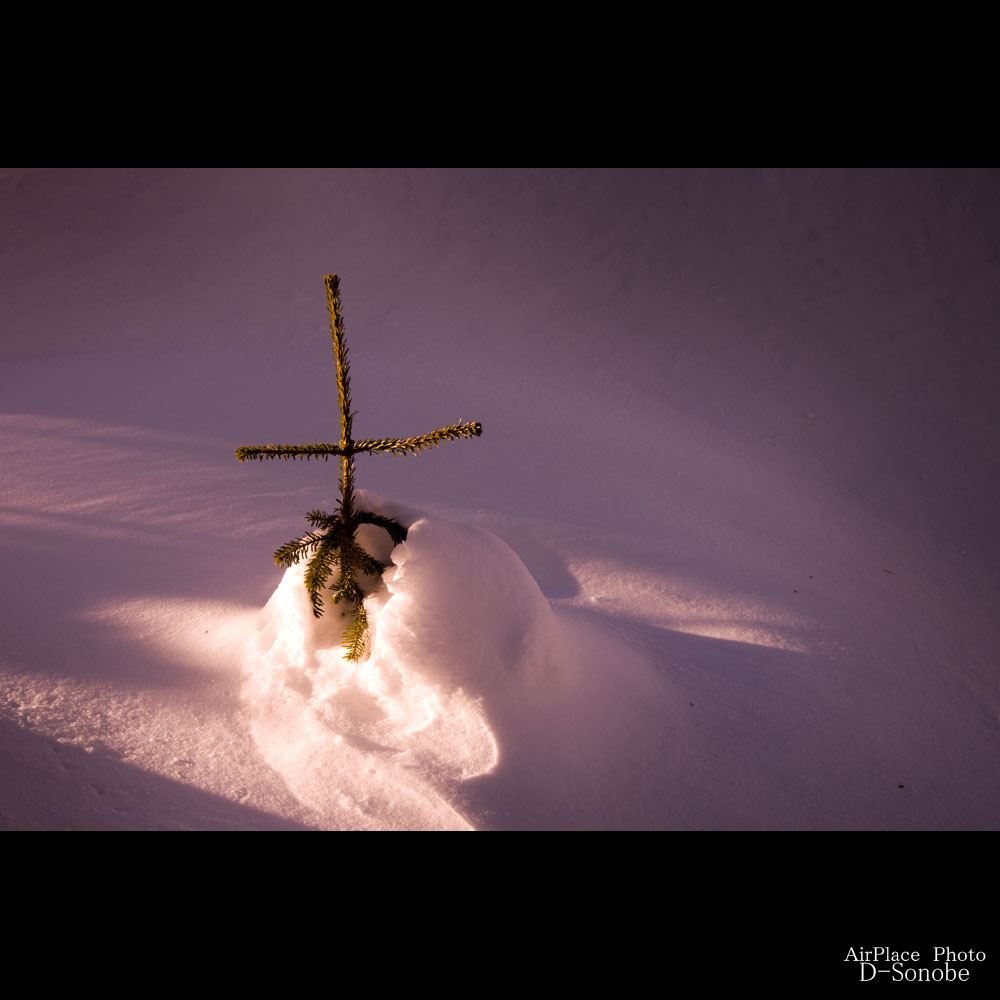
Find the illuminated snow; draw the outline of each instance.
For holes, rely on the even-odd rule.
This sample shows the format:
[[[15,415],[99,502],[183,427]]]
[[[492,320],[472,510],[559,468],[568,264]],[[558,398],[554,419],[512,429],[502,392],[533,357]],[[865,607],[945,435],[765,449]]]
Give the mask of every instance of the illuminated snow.
[[[4,581],[0,685],[0,829],[995,829],[1000,821],[996,509],[998,260],[992,235],[1000,220],[995,173],[970,171],[397,171],[1,171],[0,572]],[[336,615],[312,619],[298,569],[276,570],[269,553],[304,527],[303,512],[336,503],[334,464],[238,466],[232,450],[246,440],[311,441],[337,425],[321,275],[343,276],[357,409],[372,436],[474,415],[484,430],[472,448],[439,449],[416,460],[359,457],[357,475],[370,503],[413,526],[408,541],[390,552],[375,528],[364,541],[393,565],[371,598],[372,656],[355,666],[342,660]]]

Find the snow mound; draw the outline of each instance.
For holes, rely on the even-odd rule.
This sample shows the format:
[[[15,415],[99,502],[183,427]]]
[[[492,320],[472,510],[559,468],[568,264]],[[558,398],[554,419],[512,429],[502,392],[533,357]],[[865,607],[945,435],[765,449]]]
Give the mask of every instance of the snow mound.
[[[470,526],[420,519],[410,527],[409,540],[393,549],[383,588],[366,600],[372,627],[371,657],[360,663],[347,662],[340,643],[345,618],[332,607],[321,620],[314,619],[303,581],[304,563],[289,569],[260,615],[248,655],[243,696],[258,749],[295,795],[331,828],[470,829],[470,824],[450,802],[458,783],[492,771],[498,760],[498,746],[484,708],[484,696],[504,686],[517,669],[525,648],[553,616],[531,575],[506,545],[485,531]],[[358,541],[386,561],[379,529],[362,527]]]
[[[323,826],[335,829],[463,829],[511,823],[506,807],[511,799],[531,804],[527,826],[618,825],[639,808],[640,786],[649,779],[649,761],[672,727],[667,687],[645,660],[613,638],[578,621],[557,615],[520,559],[503,541],[481,527],[423,516],[410,525],[407,541],[386,552],[377,528],[359,530],[359,540],[380,559],[393,563],[383,575],[384,586],[365,600],[372,628],[371,656],[362,663],[348,663],[340,646],[344,618],[334,608],[315,620],[304,586],[304,566],[290,568],[260,615],[248,655],[243,698],[257,748],[300,802],[318,815]],[[604,802],[595,820],[594,797]]]

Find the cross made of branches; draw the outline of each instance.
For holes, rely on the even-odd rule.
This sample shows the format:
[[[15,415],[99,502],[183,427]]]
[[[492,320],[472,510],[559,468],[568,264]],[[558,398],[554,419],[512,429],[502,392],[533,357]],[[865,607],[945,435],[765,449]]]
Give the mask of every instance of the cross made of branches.
[[[328,459],[332,454],[340,458],[340,499],[336,512],[332,514],[319,510],[310,511],[305,517],[315,530],[282,545],[274,553],[275,564],[287,568],[308,558],[305,581],[315,617],[323,615],[323,592],[336,564],[339,568],[338,578],[331,588],[331,602],[336,605],[343,601],[353,606],[343,636],[346,659],[360,661],[365,651],[369,632],[363,590],[357,576],[380,577],[386,565],[374,559],[356,541],[358,525],[370,524],[384,529],[396,544],[406,539],[407,529],[393,519],[368,511],[356,510],[354,500],[354,456],[359,453],[400,455],[415,454],[449,440],[482,435],[480,422],[460,422],[416,437],[354,440],[353,436],[349,370],[338,276],[331,274],[324,277],[340,404],[340,442],[303,445],[270,445],[239,447],[235,453],[239,461],[274,459],[290,460]]]

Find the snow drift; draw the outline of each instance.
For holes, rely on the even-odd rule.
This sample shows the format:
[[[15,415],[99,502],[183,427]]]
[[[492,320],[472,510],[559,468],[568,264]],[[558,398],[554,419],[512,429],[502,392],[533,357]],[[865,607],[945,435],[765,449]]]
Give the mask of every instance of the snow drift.
[[[524,564],[504,542],[482,528],[437,517],[409,518],[409,538],[393,549],[381,589],[366,600],[372,625],[371,657],[354,665],[341,654],[342,617],[334,608],[316,620],[303,583],[304,564],[290,568],[257,620],[257,632],[247,652],[244,703],[258,749],[294,793],[331,828],[464,829],[505,819],[484,813],[474,782],[516,785],[519,798],[532,793],[532,826],[569,826],[592,811],[588,791],[600,785],[610,816],[631,783],[626,779],[613,793],[600,774],[629,767],[640,743],[652,753],[657,726],[635,727],[635,702],[645,696],[653,706],[664,701],[648,667],[622,647],[556,615]],[[365,526],[358,538],[377,558],[386,559],[384,532]],[[402,512],[370,494],[358,498],[362,506],[398,519]]]
[[[995,829],[1000,822],[998,628],[1000,397],[995,390],[1000,300],[1000,187],[994,170],[276,171],[0,170],[0,574],[5,582],[0,672],[0,827],[14,829],[586,829]],[[337,425],[320,276],[336,269],[345,279],[358,425],[369,436],[407,434],[473,415],[486,429],[474,447],[445,449],[403,465],[366,457],[358,475],[365,487],[419,504],[381,593],[369,598],[376,626],[371,659],[353,669],[340,662],[337,622],[311,620],[293,574],[283,581],[267,557],[310,507],[329,505],[336,482],[323,462],[236,466],[232,449],[245,440],[317,441]]]

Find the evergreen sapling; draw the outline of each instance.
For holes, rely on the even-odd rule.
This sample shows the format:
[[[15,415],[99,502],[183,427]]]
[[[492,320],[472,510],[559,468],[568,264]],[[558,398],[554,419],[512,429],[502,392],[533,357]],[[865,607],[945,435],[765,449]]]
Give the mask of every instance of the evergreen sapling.
[[[480,436],[482,428],[479,422],[461,422],[415,437],[353,440],[349,369],[337,274],[324,277],[340,405],[340,441],[336,444],[242,446],[235,451],[239,461],[277,459],[328,460],[332,454],[340,458],[340,501],[334,514],[312,509],[305,517],[313,529],[304,536],[283,544],[274,553],[275,564],[287,568],[308,558],[305,579],[315,618],[324,613],[324,593],[335,566],[340,570],[330,590],[331,604],[347,603],[351,608],[343,637],[346,660],[358,662],[365,653],[369,631],[363,591],[357,577],[364,574],[378,578],[387,565],[376,560],[356,542],[357,526],[368,523],[386,530],[395,545],[406,539],[407,529],[392,518],[354,507],[354,456],[360,453],[401,455],[414,454],[453,439]]]

